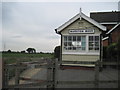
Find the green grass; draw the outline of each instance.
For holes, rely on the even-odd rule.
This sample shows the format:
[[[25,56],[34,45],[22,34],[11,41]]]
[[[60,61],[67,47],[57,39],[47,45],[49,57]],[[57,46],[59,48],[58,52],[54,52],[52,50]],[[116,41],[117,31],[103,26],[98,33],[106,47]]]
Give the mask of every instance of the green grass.
[[[38,53],[34,54],[22,53],[2,53],[2,58],[3,58],[5,63],[8,64],[16,63],[16,62],[18,58],[21,62],[26,61],[31,61],[35,59],[33,58],[53,58],[54,55],[50,53]],[[23,60],[23,58],[24,58],[24,59]],[[32,58],[32,59],[31,60],[31,58]]]
[[[48,53],[38,53],[34,54],[22,53],[0,53],[0,58],[2,55],[3,60],[5,64],[12,64],[17,62],[19,58],[20,62],[24,62],[27,61],[27,62],[31,61],[35,61],[37,57],[37,60],[41,60],[41,58],[50,58],[50,59],[54,57],[54,54]],[[5,72],[9,75],[8,78],[10,79],[15,76],[15,68],[8,68],[8,71]],[[20,69],[22,73],[23,70],[24,69]]]

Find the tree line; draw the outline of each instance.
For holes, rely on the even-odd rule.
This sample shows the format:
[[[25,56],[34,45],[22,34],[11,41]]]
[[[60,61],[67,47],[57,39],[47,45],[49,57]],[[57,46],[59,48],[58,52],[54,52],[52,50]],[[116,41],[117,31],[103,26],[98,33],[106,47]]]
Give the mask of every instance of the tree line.
[[[28,49],[18,52],[20,51],[16,51],[16,52],[9,49],[8,51],[3,51],[1,52],[12,53],[26,53],[26,52],[30,54],[31,53],[36,53],[36,49],[34,48],[26,48]]]
[[[60,59],[60,46],[56,46],[54,49],[54,52],[53,53],[45,52],[47,53],[43,52],[36,52],[36,49],[34,48],[27,48],[26,50],[20,51],[14,51],[10,50],[10,49],[6,51],[1,51],[4,53],[24,53],[33,54],[37,53],[44,54],[54,54],[54,58],[56,58]]]
[[[36,49],[34,48],[27,48],[26,50],[18,51],[14,51],[10,50],[10,49],[6,51],[2,51],[2,53],[22,53],[35,54],[35,53],[38,54],[36,53],[45,54],[53,54],[55,52],[45,52],[39,51],[41,52],[36,52]]]

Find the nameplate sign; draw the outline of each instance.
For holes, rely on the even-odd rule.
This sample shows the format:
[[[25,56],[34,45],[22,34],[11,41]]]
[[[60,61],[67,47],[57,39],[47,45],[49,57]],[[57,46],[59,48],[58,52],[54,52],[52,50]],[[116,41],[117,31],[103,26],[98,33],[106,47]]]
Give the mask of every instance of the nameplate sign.
[[[86,29],[73,29],[69,30],[69,33],[94,33],[94,29],[92,28],[88,28]]]

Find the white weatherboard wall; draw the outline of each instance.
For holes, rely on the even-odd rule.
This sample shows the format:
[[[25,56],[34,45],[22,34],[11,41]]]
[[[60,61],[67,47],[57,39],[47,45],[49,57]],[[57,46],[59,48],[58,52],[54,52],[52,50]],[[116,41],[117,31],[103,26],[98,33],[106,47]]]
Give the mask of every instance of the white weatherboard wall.
[[[100,59],[100,50],[96,52],[90,52],[88,49],[88,36],[96,36],[96,35],[100,37],[101,31],[101,30],[89,22],[83,19],[80,21],[84,23],[83,24],[82,26],[80,25],[79,24],[80,19],[79,21],[79,19],[77,20],[70,25],[66,27],[66,28],[61,31],[62,37],[62,61],[89,61],[87,62],[91,61],[94,62],[99,59]],[[62,36],[86,36],[86,50],[82,52],[78,50],[65,50],[64,47],[64,42],[63,44],[64,40],[64,37]],[[82,28],[86,28],[84,27],[92,27],[94,29],[94,33],[71,33],[68,31],[73,30],[78,30]]]
[[[84,64],[85,66],[89,64],[93,64],[96,60],[100,60],[101,52],[100,53],[101,49],[101,41],[100,43],[102,31],[106,31],[106,27],[97,22],[84,14],[81,12],[75,16],[68,21],[66,22],[62,25],[55,29],[56,33],[61,35],[61,57],[60,59],[62,62],[67,61],[85,61],[81,63],[83,64],[82,65]],[[73,63],[72,65],[74,65]],[[80,65],[79,63],[78,65]]]

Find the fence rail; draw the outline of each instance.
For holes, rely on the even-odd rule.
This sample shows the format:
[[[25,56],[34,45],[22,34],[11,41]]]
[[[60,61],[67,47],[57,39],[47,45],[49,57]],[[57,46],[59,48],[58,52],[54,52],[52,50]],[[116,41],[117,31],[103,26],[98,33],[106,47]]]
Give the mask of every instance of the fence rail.
[[[29,63],[30,64],[34,64],[35,68],[47,68],[47,80],[41,80],[28,78],[20,77],[20,69],[22,68],[26,68],[26,67],[28,63],[26,64],[26,61],[25,63],[21,63],[19,62],[15,64],[11,65],[13,64],[10,64],[5,66],[5,70],[7,70],[9,68],[16,68],[15,77],[15,85],[8,85],[8,81],[7,76],[8,75],[4,74],[5,76],[5,80],[6,80],[4,85],[6,85],[3,87],[7,88],[5,87],[10,88],[21,88],[30,87],[41,86],[45,86],[45,84],[47,88],[56,88],[58,84],[59,85],[72,85],[76,84],[74,85],[85,84],[94,84],[96,89],[97,88],[99,87],[99,83],[118,83],[118,80],[99,80],[99,70],[101,65],[118,65],[118,63],[116,62],[100,62],[99,59],[96,63],[95,61],[95,77],[94,81],[59,81],[57,80],[58,76],[59,63],[57,59],[53,59],[55,60],[45,60],[48,62],[44,63],[40,64],[41,63],[36,64],[36,62]],[[37,83],[24,84],[20,84],[19,81],[21,80],[32,81],[36,81]],[[73,61],[69,62],[68,63],[74,64],[72,63],[76,64],[80,64],[81,62],[82,61],[72,62]],[[66,63],[68,62],[64,62]]]

